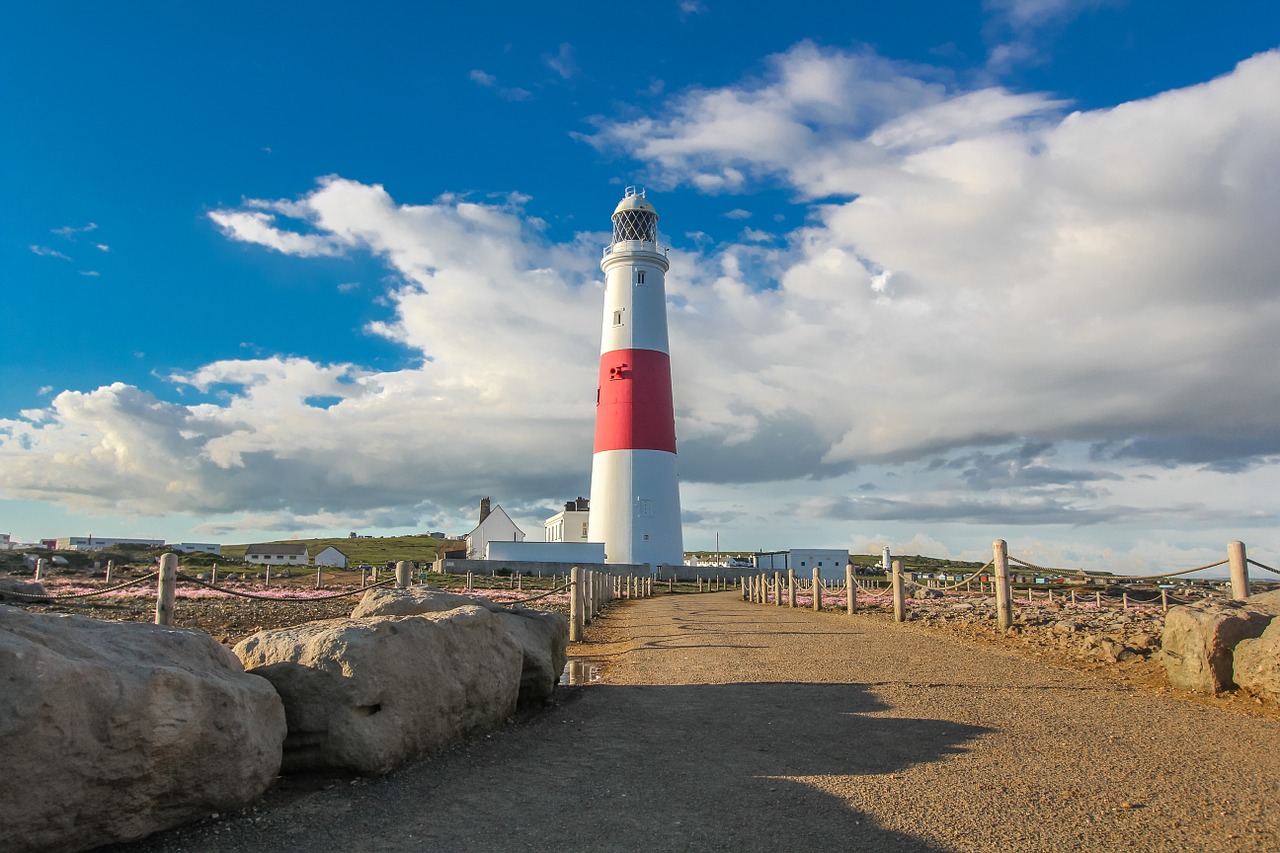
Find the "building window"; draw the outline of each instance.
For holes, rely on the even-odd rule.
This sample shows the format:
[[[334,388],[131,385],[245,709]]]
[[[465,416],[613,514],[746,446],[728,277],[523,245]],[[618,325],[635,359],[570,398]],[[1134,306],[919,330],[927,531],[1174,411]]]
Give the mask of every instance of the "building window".
[[[637,270],[637,284],[642,285],[646,284],[646,274],[644,270]]]
[[[613,326],[622,326],[622,310],[615,310],[613,313]]]

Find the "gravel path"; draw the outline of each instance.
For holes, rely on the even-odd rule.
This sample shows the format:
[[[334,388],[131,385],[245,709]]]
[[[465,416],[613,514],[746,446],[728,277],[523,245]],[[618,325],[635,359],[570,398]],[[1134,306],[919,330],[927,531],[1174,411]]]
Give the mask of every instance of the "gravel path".
[[[1063,668],[910,625],[743,603],[735,593],[672,596],[622,604],[588,627],[588,641],[570,651],[602,663],[602,683],[566,690],[559,704],[485,737],[377,780],[288,780],[271,792],[262,808],[114,848],[119,851],[352,850],[766,851],[800,849],[891,851],[1280,851],[1280,723],[1126,686],[1113,679]]]

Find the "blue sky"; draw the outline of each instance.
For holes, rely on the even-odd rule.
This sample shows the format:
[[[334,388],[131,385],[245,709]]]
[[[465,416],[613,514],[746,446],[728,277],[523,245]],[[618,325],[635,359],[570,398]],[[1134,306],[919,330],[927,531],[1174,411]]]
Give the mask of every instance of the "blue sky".
[[[545,516],[588,487],[600,297],[599,252],[624,185],[646,185],[673,253],[669,292],[687,548],[842,547],[981,557],[996,537],[1033,562],[1134,571],[1208,563],[1239,537],[1259,560],[1279,560],[1280,412],[1276,222],[1280,220],[1280,9],[1272,2],[1206,4],[1063,0],[874,4],[706,2],[660,2],[632,12],[583,3],[426,9],[419,4],[8,4],[0,12],[0,193],[4,239],[0,243],[0,530],[21,539],[88,533],[231,542],[298,536],[470,529],[479,496],[491,495],[537,539]]]

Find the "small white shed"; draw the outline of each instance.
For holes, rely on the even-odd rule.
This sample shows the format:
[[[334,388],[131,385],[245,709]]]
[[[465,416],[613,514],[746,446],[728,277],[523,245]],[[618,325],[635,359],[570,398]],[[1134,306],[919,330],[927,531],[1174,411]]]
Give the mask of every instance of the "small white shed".
[[[315,556],[314,561],[315,565],[344,569],[349,567],[349,558],[340,550],[333,546],[328,546],[321,551]]]

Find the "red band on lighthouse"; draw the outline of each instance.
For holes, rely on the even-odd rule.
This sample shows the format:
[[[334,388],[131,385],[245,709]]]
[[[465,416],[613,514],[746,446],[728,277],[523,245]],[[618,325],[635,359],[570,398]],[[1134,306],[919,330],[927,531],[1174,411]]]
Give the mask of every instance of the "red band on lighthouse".
[[[594,452],[614,450],[655,450],[676,453],[670,363],[670,356],[665,352],[643,349],[619,349],[601,355]]]

